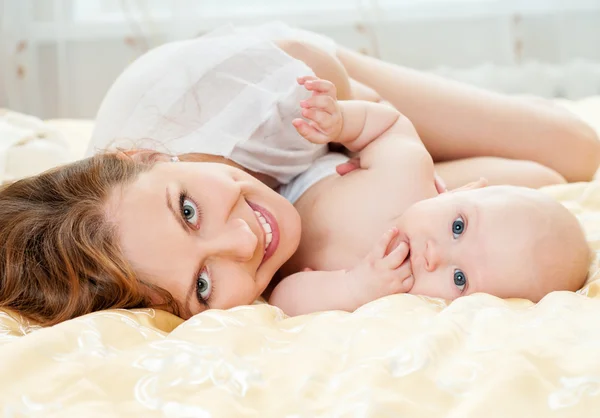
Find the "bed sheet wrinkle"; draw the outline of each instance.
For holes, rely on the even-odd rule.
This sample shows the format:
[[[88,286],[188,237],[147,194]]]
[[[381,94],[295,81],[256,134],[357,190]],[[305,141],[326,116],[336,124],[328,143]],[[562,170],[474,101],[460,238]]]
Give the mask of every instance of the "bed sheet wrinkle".
[[[543,191],[564,204],[581,222],[594,253],[586,285],[578,293],[554,292],[537,304],[522,300],[503,300],[479,293],[450,302],[411,295],[392,295],[361,307],[355,313],[327,312],[288,319],[280,310],[263,303],[221,311],[207,311],[184,321],[168,313],[152,309],[105,311],[74,319],[50,328],[42,328],[11,311],[0,311],[0,406],[5,416],[144,416],[329,417],[374,417],[391,416],[472,418],[517,417],[597,417],[600,406],[600,181],[547,187]],[[600,129],[600,98],[562,103]]]

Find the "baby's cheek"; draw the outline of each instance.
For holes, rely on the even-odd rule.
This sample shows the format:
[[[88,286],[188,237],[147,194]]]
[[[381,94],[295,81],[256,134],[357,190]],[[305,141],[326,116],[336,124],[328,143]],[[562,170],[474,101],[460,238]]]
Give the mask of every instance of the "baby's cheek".
[[[447,278],[445,272],[441,271],[430,272],[420,271],[413,274],[415,280],[412,288],[409,293],[411,294],[435,298],[439,298],[447,300],[454,300],[457,296],[457,292],[452,292],[449,283],[452,278]]]
[[[405,231],[415,233],[422,233],[427,231],[433,217],[426,205],[421,205],[417,203],[404,210],[405,211],[400,218],[400,223]]]

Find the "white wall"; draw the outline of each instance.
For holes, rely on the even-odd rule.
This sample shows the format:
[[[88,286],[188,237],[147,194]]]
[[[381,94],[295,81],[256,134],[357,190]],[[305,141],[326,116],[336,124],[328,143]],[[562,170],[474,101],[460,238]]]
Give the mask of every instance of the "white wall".
[[[44,117],[93,117],[105,92],[120,71],[147,48],[168,40],[197,35],[228,21],[247,24],[270,20],[273,16],[328,35],[342,44],[395,63],[432,71],[501,91],[572,97],[600,94],[600,0],[574,0],[570,2],[553,0],[446,0],[427,4],[414,0],[397,1],[319,2],[339,11],[313,14],[309,7],[302,12],[265,16],[258,13],[250,16],[225,7],[227,3],[239,0],[222,0],[221,12],[233,13],[210,18],[201,13],[188,15],[179,8],[168,17],[161,16],[161,9],[148,9],[152,16],[131,14],[124,20],[100,20],[84,23],[73,20],[73,7],[83,4],[76,0],[58,0],[32,3],[27,0],[0,0],[4,3],[0,43],[7,45],[0,58],[0,105]],[[189,4],[180,0],[164,4]]]

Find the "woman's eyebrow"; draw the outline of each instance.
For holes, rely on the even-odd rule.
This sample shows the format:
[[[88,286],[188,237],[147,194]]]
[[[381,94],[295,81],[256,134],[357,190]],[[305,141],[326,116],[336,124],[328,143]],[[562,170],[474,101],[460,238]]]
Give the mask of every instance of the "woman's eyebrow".
[[[174,207],[170,191],[168,185],[166,188],[166,204],[168,208],[180,225],[187,234],[190,234],[191,232],[189,228],[186,224],[182,217],[180,216],[178,212]]]

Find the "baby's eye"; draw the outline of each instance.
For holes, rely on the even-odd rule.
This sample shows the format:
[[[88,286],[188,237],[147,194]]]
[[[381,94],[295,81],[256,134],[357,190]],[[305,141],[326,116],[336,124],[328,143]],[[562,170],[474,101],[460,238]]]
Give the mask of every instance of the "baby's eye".
[[[181,203],[181,211],[182,215],[186,221],[194,226],[196,226],[198,222],[198,210],[194,202],[185,197]]]
[[[465,226],[463,218],[460,215],[459,217],[455,219],[452,225],[452,231],[454,239],[456,239],[464,232]]]
[[[454,283],[461,292],[465,289],[467,281],[465,274],[461,271],[461,270],[457,269],[454,272]]]

